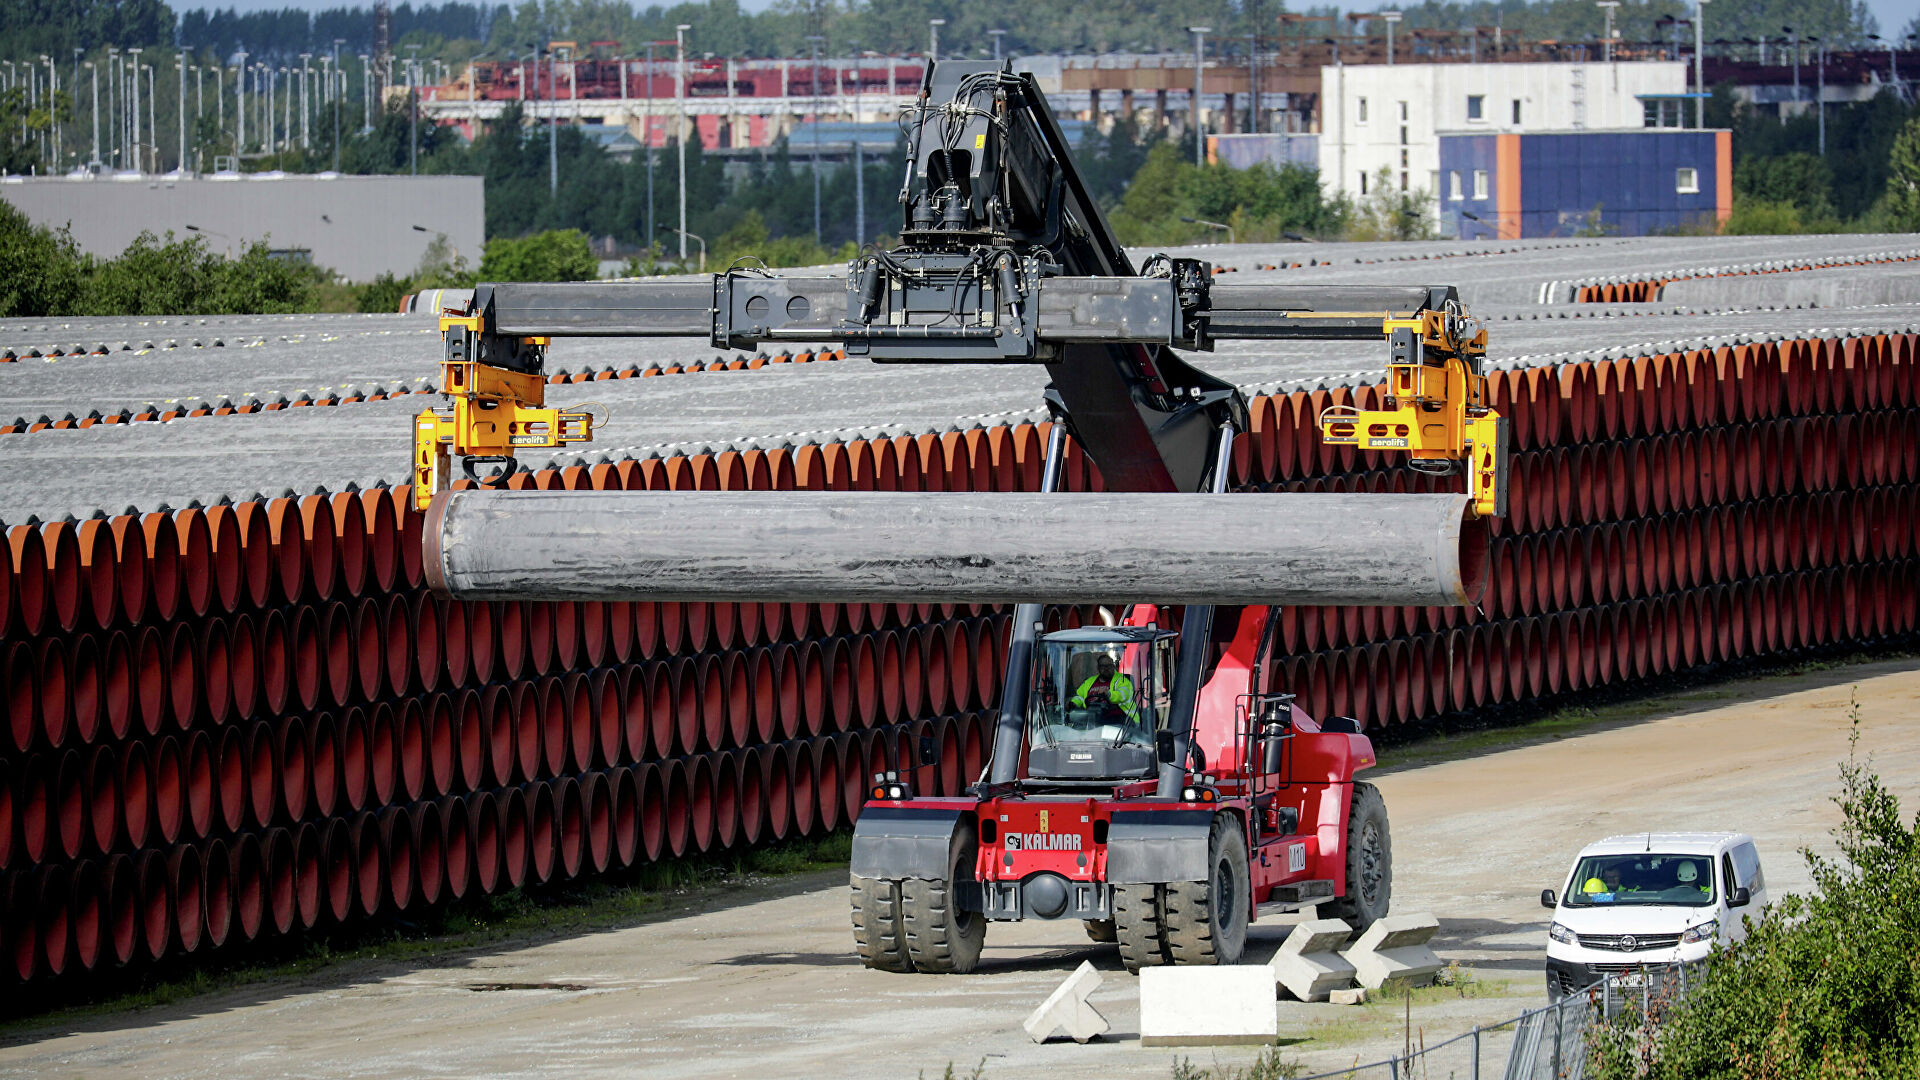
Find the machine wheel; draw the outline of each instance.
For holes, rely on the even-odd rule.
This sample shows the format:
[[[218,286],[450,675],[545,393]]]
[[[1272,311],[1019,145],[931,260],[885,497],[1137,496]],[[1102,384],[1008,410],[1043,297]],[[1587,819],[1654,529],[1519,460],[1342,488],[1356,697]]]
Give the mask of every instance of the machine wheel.
[[[851,914],[857,953],[867,968],[898,973],[910,973],[915,969],[907,952],[905,932],[901,917],[900,881],[850,876]]]
[[[950,843],[947,880],[906,879],[900,883],[901,924],[905,932],[905,947],[914,967],[922,973],[969,973],[977,966],[984,943],[986,920],[980,912],[960,910],[952,882],[973,877],[977,846],[970,827],[957,829]]]
[[[1162,886],[1151,884],[1122,884],[1113,886],[1114,925],[1120,953],[1127,971],[1137,974],[1140,968],[1165,965],[1171,962],[1161,917]]]
[[[1348,923],[1356,937],[1389,912],[1392,886],[1391,839],[1384,800],[1373,785],[1355,781],[1352,790],[1345,844],[1346,894],[1323,906],[1323,917],[1338,918]]]
[[[1083,920],[1083,925],[1089,939],[1096,943],[1115,943],[1119,940],[1115,921],[1111,919],[1105,920]]]
[[[1245,949],[1249,913],[1248,892],[1251,884],[1245,837],[1236,818],[1224,813],[1215,816],[1209,836],[1208,881],[1169,883],[1165,888],[1164,920],[1172,962],[1179,965],[1229,965],[1239,963]]]

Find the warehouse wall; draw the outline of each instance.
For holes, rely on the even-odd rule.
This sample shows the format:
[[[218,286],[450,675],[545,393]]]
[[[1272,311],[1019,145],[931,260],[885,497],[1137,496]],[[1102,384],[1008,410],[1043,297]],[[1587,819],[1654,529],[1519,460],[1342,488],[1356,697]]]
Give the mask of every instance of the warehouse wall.
[[[1613,235],[1642,236],[1704,224],[1714,227],[1731,213],[1731,133],[1719,130],[1646,129],[1641,131],[1439,135],[1441,231],[1463,239],[1569,236],[1598,226]],[[1474,185],[1477,173],[1489,181],[1484,196]],[[1681,170],[1691,170],[1691,191],[1680,182]]]
[[[197,226],[212,250],[233,252],[253,241],[266,240],[273,249],[310,251],[312,261],[353,281],[368,281],[385,271],[398,275],[414,270],[435,233],[444,233],[469,263],[477,266],[484,238],[484,196],[481,176],[366,176],[255,174],[222,174],[209,177],[146,176],[79,179],[10,177],[0,181],[0,196],[43,227],[69,227],[82,250],[98,256],[117,256],[142,230],[184,238],[194,234],[186,226]]]

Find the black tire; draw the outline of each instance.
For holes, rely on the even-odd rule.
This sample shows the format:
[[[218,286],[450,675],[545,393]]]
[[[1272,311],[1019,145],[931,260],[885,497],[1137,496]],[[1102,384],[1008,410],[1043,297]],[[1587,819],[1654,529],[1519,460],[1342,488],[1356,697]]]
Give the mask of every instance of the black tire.
[[[1251,886],[1245,837],[1237,818],[1229,813],[1216,814],[1209,836],[1208,877],[1207,881],[1170,883],[1165,887],[1164,920],[1172,962],[1178,965],[1236,965],[1244,955],[1249,917],[1248,893]]]
[[[1111,919],[1105,920],[1083,920],[1083,925],[1088,938],[1095,943],[1116,943],[1118,939],[1118,934],[1115,922]]]
[[[914,967],[907,951],[905,930],[901,920],[900,883],[892,880],[850,876],[851,913],[857,954],[867,968],[898,973],[912,973]]]
[[[1120,954],[1127,970],[1136,974],[1144,967],[1162,966],[1171,963],[1161,916],[1163,886],[1151,884],[1123,884],[1113,886],[1114,925]]]
[[[901,921],[905,931],[906,949],[914,967],[924,974],[962,974],[972,972],[979,962],[987,923],[981,912],[960,910],[952,882],[972,879],[977,846],[970,824],[961,826],[951,840],[948,860],[949,874],[946,880],[907,879],[901,882]]]
[[[1356,937],[1389,912],[1392,888],[1392,854],[1387,812],[1382,798],[1373,785],[1355,781],[1352,790],[1345,844],[1346,894],[1322,906],[1322,917],[1338,918],[1348,923]]]

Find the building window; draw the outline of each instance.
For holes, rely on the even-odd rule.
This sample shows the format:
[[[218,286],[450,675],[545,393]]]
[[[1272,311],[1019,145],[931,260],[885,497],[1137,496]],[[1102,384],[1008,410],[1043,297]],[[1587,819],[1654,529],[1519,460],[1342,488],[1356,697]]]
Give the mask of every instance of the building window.
[[[1472,121],[1484,121],[1484,95],[1468,95],[1467,100],[1467,120]]]
[[[1409,120],[1409,109],[1408,102],[1404,101],[1398,102],[1399,114],[1399,118],[1402,122]]]
[[[1484,170],[1473,170],[1473,198],[1477,200],[1485,200],[1488,196],[1488,172]]]
[[[1684,102],[1676,99],[1650,99],[1643,101],[1644,126],[1651,128],[1678,128],[1684,126]]]
[[[1409,130],[1408,125],[1402,124],[1399,129],[1400,133],[1400,143],[1404,146],[1409,144]]]
[[[1522,104],[1521,99],[1513,99],[1511,103],[1512,107],[1512,125],[1519,126],[1522,122]]]
[[[1400,165],[1403,169],[1408,167],[1409,163],[1409,151],[1404,148],[1400,151]]]
[[[1463,199],[1462,174],[1457,170],[1448,172],[1448,197],[1452,200],[1458,201]]]
[[[1409,190],[1409,173],[1404,170],[1399,173],[1399,187],[1402,192]]]
[[[1368,100],[1364,97],[1357,98],[1356,121],[1357,124],[1366,124],[1368,121]]]
[[[1359,175],[1359,194],[1365,197],[1368,193],[1368,176],[1364,170]]]
[[[1684,194],[1695,194],[1699,192],[1698,174],[1696,168],[1684,167],[1676,169],[1676,192]]]

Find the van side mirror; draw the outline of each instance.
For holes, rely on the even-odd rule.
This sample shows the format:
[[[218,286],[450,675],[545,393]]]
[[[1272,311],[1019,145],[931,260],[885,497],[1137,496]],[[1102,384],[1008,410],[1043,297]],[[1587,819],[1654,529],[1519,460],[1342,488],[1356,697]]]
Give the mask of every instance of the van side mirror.
[[[1155,738],[1156,760],[1163,765],[1176,764],[1176,745],[1175,734],[1170,730],[1161,729],[1155,732]]]
[[[1733,908],[1748,906],[1751,902],[1751,893],[1747,887],[1738,887],[1734,891],[1728,901],[1728,907]]]
[[[1557,904],[1556,897],[1554,891],[1550,889],[1543,889],[1540,895],[1540,901],[1542,906],[1549,909],[1555,908]]]

